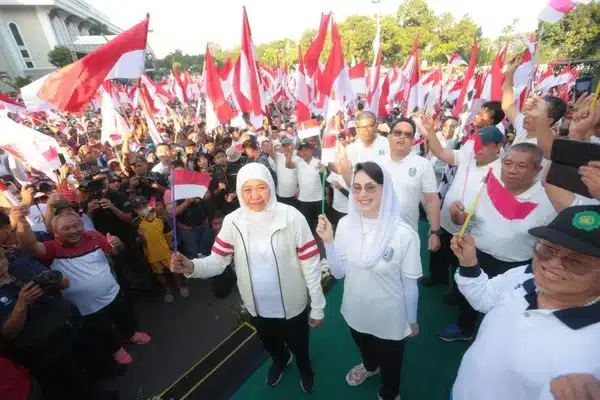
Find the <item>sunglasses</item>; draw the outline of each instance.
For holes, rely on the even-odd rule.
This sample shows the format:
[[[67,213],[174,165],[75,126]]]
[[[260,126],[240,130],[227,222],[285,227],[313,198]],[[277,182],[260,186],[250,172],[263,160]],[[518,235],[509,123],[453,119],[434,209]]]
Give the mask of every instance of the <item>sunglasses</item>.
[[[590,259],[583,257],[574,256],[575,252],[565,252],[553,247],[542,241],[538,241],[534,247],[534,255],[539,259],[543,261],[548,261],[555,258],[559,260],[562,266],[567,270],[578,276],[583,276],[592,271],[600,271],[600,269],[593,266],[594,262]]]
[[[363,188],[365,192],[369,194],[374,194],[379,186],[380,185],[374,182],[369,182],[371,183],[368,183],[363,186],[359,184],[354,184],[352,188],[352,192],[355,194],[360,194],[363,190]]]
[[[414,137],[414,133],[412,132],[408,132],[396,129],[392,131],[392,136],[400,138],[404,137],[409,138],[409,139]]]

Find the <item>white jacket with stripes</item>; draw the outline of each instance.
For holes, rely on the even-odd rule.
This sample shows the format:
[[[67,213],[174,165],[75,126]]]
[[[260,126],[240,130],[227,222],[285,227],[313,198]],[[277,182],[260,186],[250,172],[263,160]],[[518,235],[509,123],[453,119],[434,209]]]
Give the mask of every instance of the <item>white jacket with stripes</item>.
[[[319,250],[305,218],[298,210],[285,204],[277,203],[273,220],[268,227],[273,251],[278,272],[279,284],[286,319],[290,319],[300,314],[308,306],[308,295],[311,300],[311,309],[310,318],[323,319],[326,301],[322,289]],[[241,218],[239,209],[224,218],[222,228],[215,241],[209,257],[191,260],[195,267],[193,273],[185,276],[195,278],[208,278],[221,274],[234,257],[239,292],[246,308],[252,316],[257,316],[247,251],[248,245],[248,223]]]

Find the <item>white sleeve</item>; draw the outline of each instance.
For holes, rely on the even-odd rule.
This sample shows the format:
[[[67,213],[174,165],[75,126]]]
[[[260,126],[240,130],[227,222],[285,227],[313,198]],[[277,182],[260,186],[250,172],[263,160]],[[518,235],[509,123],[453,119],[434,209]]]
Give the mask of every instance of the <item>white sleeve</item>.
[[[417,323],[419,294],[418,281],[417,279],[412,279],[402,275],[402,281],[404,289],[404,295],[406,311],[407,318],[407,322],[411,324],[413,323]]]
[[[404,229],[407,233],[401,235],[403,242],[404,253],[400,255],[401,257],[399,260],[403,277],[413,279],[418,279],[423,276],[421,259],[420,256],[420,240],[416,231],[408,226],[399,225],[398,229]]]
[[[188,278],[197,278],[206,279],[221,274],[231,262],[234,254],[234,245],[235,241],[233,236],[232,223],[226,215],[221,230],[215,239],[210,256],[203,258],[199,258],[191,260],[194,266],[194,271],[190,274],[183,274]]]
[[[422,193],[438,193],[438,187],[436,178],[433,166],[429,161],[423,163],[425,170],[422,176]]]
[[[502,274],[490,279],[486,273],[482,271],[480,267],[460,267],[455,274],[455,279],[458,288],[473,308],[479,312],[486,313],[502,302],[505,297],[510,290],[514,289],[515,285],[524,281],[524,275],[525,266],[514,268]]]
[[[515,119],[513,123],[513,125],[515,129],[515,137],[512,144],[516,144],[525,141],[527,136],[527,132],[524,127],[524,117],[525,117],[523,113],[520,113]]]

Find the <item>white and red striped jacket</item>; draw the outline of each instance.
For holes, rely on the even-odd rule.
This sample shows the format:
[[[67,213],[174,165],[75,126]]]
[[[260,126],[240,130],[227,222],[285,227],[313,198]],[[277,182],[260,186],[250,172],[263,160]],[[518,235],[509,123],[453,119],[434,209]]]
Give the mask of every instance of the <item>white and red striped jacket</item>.
[[[290,319],[300,314],[308,306],[308,294],[311,300],[311,319],[323,319],[326,301],[322,291],[319,250],[305,218],[298,210],[285,204],[277,203],[274,218],[268,227],[271,243],[277,266],[281,293],[286,319]],[[213,245],[211,255],[205,258],[192,260],[195,271],[187,278],[207,278],[221,274],[234,258],[238,287],[244,304],[251,315],[256,316],[256,309],[248,262],[248,222],[242,217],[239,209],[225,217],[222,228]]]

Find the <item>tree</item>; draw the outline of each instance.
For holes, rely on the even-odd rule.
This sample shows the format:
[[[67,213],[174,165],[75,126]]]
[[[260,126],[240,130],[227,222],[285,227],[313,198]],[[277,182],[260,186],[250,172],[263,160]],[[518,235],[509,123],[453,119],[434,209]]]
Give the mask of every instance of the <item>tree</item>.
[[[580,3],[569,14],[558,23],[554,24],[542,23],[538,28],[538,34],[541,38],[542,46],[542,53],[546,61],[551,59],[562,58],[575,60],[600,58],[600,3],[594,2],[587,4]]]
[[[65,67],[73,62],[73,57],[71,52],[68,47],[64,46],[57,46],[48,52],[48,61],[53,65],[59,68]]]

